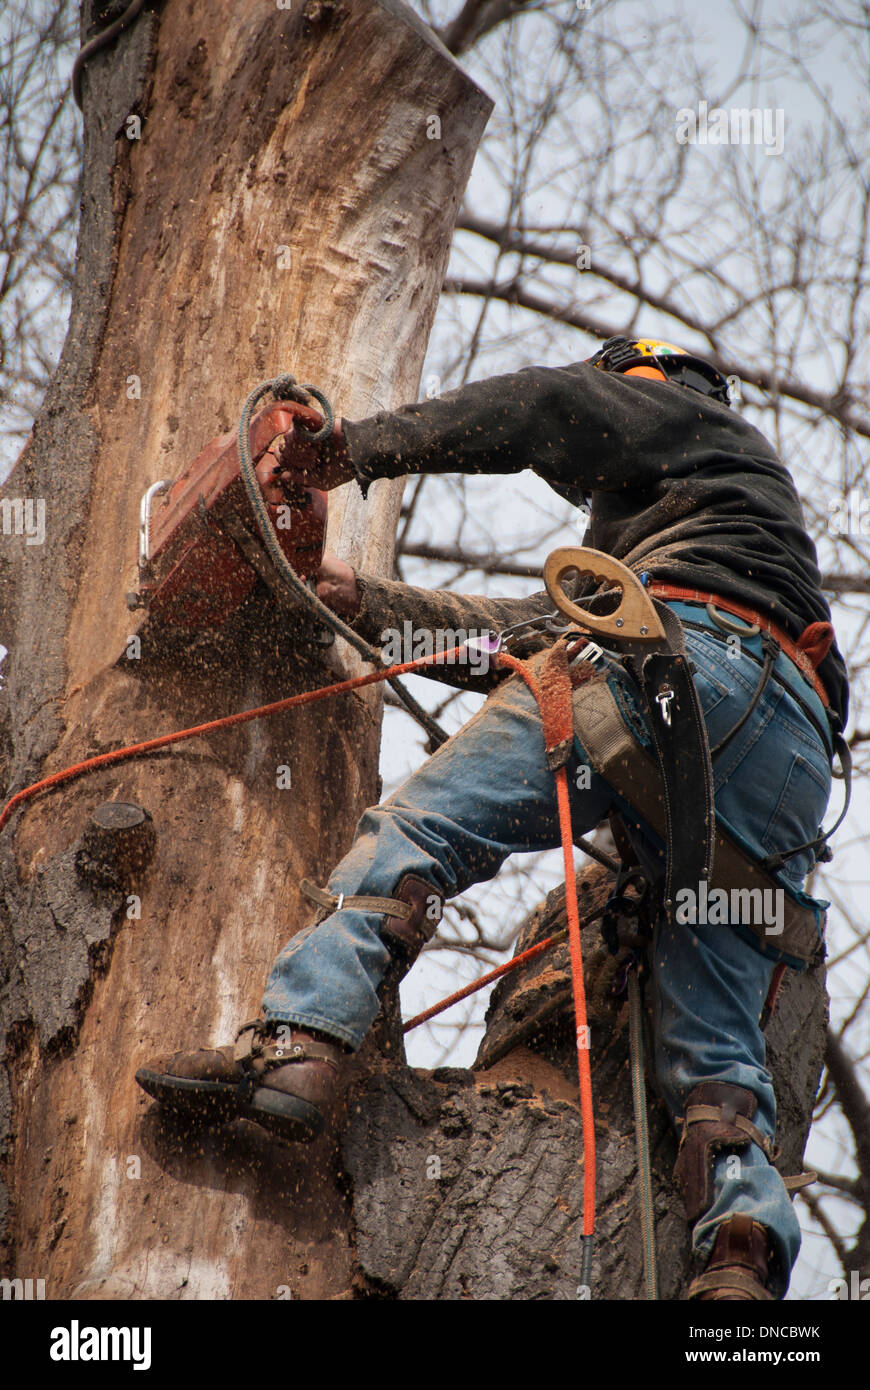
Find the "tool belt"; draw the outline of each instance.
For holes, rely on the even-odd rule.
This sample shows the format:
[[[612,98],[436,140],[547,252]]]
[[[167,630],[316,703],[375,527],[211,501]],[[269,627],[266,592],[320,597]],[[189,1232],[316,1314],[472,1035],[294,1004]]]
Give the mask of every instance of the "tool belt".
[[[680,921],[678,906],[682,889],[689,889],[697,902],[722,902],[720,889],[739,914],[739,926],[756,936],[764,953],[801,970],[823,958],[823,914],[775,879],[772,871],[801,849],[824,847],[827,836],[759,864],[715,821],[711,751],[679,620],[660,598],[652,598],[633,573],[612,557],[592,550],[564,547],[552,553],[543,569],[546,586],[558,609],[585,637],[600,636],[620,651],[621,662],[644,702],[652,747],[645,749],[627,725],[614,695],[604,678],[584,679],[572,696],[575,732],[596,771],[665,843],[663,909],[669,919]],[[570,571],[613,585],[606,593],[622,592],[618,605],[607,615],[594,614],[570,601],[561,584]],[[753,710],[770,677],[784,634],[765,626],[765,662],[754,699],[732,730],[712,751],[715,755],[733,738]],[[761,918],[765,892],[781,895],[782,910],[774,933]],[[738,607],[694,591],[668,592],[668,597]],[[579,652],[575,640],[574,661],[604,654],[593,642]],[[742,608],[739,617],[757,617]],[[836,748],[843,758],[842,739]]]

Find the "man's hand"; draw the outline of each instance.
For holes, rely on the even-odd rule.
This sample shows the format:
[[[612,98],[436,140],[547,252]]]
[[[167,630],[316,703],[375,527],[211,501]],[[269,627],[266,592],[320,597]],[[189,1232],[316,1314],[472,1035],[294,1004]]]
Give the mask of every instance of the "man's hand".
[[[327,550],[316,576],[316,591],[318,598],[339,615],[346,618],[353,618],[358,614],[361,603],[361,596],[353,568]]]
[[[312,444],[302,431],[296,428],[285,437],[275,455],[276,466],[269,481],[283,484],[290,489],[312,487],[327,491],[354,479],[355,473],[348,459],[341,421],[337,419],[332,435],[319,443]]]

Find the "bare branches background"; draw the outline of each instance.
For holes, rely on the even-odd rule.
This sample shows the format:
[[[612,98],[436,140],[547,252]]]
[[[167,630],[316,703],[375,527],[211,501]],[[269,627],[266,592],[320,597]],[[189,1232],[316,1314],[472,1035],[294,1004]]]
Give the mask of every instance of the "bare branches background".
[[[66,80],[77,44],[78,14],[70,0],[33,0],[27,6],[15,0],[0,14],[0,411],[0,477],[6,472],[37,411],[62,346],[72,280],[79,197],[80,131]]]

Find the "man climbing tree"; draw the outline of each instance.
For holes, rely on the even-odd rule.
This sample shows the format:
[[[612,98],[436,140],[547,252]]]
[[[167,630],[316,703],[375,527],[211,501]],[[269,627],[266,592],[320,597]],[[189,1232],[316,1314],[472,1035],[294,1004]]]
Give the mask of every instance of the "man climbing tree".
[[[656,602],[674,654],[690,657],[692,678],[679,685],[679,662],[658,685],[620,648],[565,644],[574,688],[574,739],[568,764],[574,834],[583,834],[611,815],[624,864],[639,863],[649,887],[644,911],[651,926],[657,1082],[682,1136],[676,1169],[702,1272],[690,1288],[690,1298],[744,1300],[783,1297],[801,1239],[785,1182],[773,1165],[776,1109],[760,1023],[784,964],[800,969],[820,958],[824,906],[802,892],[806,875],[827,852],[821,825],[847,710],[847,683],[794,484],[769,443],[728,407],[728,386],[717,370],[668,343],[611,338],[589,362],[500,376],[390,413],[340,424],[323,445],[292,441],[263,489],[271,501],[299,481],[325,488],[428,472],[511,473],[529,467],[574,505],[591,499],[590,545],[626,563]],[[516,675],[498,684],[480,712],[388,800],[363,814],[353,846],[323,888],[303,882],[302,891],[319,906],[317,921],[292,938],[271,967],[260,1020],[242,1027],[235,1046],[179,1053],[138,1070],[139,1083],[166,1107],[219,1121],[242,1114],[289,1140],[311,1140],[323,1127],[344,1055],[358,1049],[380,1009],[379,989],[408,969],[436,929],[443,900],[493,876],[510,853],[552,848],[559,842],[555,796],[536,698]],[[499,601],[417,589],[367,575],[328,555],[319,574],[318,595],[371,642],[407,621],[429,630],[525,627],[524,650],[552,646],[550,595]],[[574,614],[599,612],[608,597],[585,584],[574,588]],[[702,819],[714,791],[717,832]]]

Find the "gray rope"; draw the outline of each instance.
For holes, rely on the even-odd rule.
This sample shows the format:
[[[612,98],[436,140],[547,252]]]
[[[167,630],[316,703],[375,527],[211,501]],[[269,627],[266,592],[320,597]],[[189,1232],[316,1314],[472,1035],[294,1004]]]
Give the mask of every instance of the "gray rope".
[[[144,6],[146,0],[131,0],[130,4],[118,18],[83,45],[74,62],[71,77],[71,85],[74,99],[78,107],[82,109],[82,74],[84,66],[91,57],[114,40],[138,15]]]
[[[334,412],[326,397],[311,385],[300,385],[292,374],[287,373],[259,385],[247,398],[240,417],[237,440],[241,475],[251,507],[267,552],[278,570],[307,609],[335,633],[341,636],[375,667],[382,667],[381,654],[322,602],[311,588],[300,578],[278,542],[273,525],[258,483],[249,447],[249,427],[254,407],[269,392],[277,399],[289,399],[305,404],[306,392],[315,397],[323,408],[324,424],[318,431],[299,430],[313,443],[331,436],[334,425]],[[447,741],[448,735],[404,687],[397,677],[392,677],[389,683],[407,710],[425,730],[436,747]]]
[[[647,1301],[658,1301],[657,1269],[652,1184],[649,1154],[649,1133],[645,1086],[643,1024],[640,985],[637,975],[637,967],[630,968],[628,980],[629,996],[629,1016],[632,1092],[635,1128],[639,1193],[643,1246],[644,1277]]]

